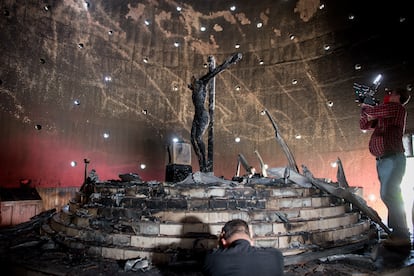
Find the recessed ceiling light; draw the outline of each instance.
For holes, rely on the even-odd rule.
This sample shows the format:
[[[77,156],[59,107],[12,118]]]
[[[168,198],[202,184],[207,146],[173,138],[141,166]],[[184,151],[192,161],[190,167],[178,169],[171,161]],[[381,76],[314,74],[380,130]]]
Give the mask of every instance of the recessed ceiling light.
[[[263,23],[261,22],[259,22],[256,24],[257,28],[261,28],[263,25]]]
[[[236,9],[236,7],[237,6],[234,5],[230,6],[230,10],[233,11],[237,10]]]
[[[201,26],[200,29],[200,31],[204,32],[205,30],[206,32],[206,27],[205,26]]]
[[[240,48],[240,44],[238,43],[236,44],[235,45],[236,50],[237,49]]]

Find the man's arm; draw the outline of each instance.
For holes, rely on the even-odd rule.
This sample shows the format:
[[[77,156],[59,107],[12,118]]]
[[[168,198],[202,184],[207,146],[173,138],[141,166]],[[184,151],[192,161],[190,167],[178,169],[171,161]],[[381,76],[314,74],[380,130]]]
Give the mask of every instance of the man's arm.
[[[367,130],[375,128],[375,127],[377,120],[371,115],[369,115],[371,109],[375,108],[371,106],[366,104],[362,104],[361,106],[360,123],[360,129],[363,130]]]

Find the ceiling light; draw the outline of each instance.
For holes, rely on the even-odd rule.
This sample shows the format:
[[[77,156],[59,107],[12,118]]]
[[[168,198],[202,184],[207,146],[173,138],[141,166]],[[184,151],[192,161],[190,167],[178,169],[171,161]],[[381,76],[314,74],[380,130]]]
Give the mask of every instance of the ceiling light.
[[[240,91],[241,88],[240,85],[236,85],[235,89],[236,91]]]
[[[232,5],[231,7],[230,5],[230,10],[233,11],[237,10],[236,9],[236,6]]]
[[[143,60],[144,63],[148,63],[148,61],[149,61],[147,57],[144,57]]]
[[[330,45],[326,44],[324,46],[324,50],[327,51],[330,49]]]
[[[144,23],[144,24],[148,26],[149,24],[150,26],[150,21],[149,20],[145,20]]]
[[[176,9],[179,13],[182,9],[180,6],[177,6]]]
[[[200,27],[200,31],[202,31],[202,32],[206,31],[206,27],[202,26]]]
[[[296,135],[295,136],[296,139],[301,139],[303,137],[299,134],[298,134]]]
[[[319,9],[321,10],[325,8],[325,5],[324,4],[320,4]]]
[[[333,102],[332,101],[328,101],[327,104],[328,107],[332,107],[333,106]]]
[[[33,127],[37,130],[41,130],[42,128],[43,127],[39,124],[38,124]]]
[[[177,42],[174,42],[174,47],[179,47],[181,45]]]
[[[259,61],[260,66],[261,65],[265,64],[264,63],[264,62],[261,58]]]
[[[256,24],[257,28],[261,28],[263,25],[263,23],[261,22],[259,22]]]
[[[289,36],[290,40],[294,40],[295,39],[295,35],[292,34]]]
[[[354,20],[355,18],[356,17],[352,14],[351,13],[348,17],[349,20]]]
[[[77,166],[77,162],[75,161],[71,161],[70,163],[71,167],[76,167]]]
[[[73,101],[74,105],[80,105],[80,101],[77,99]]]
[[[297,79],[293,79],[292,82],[293,85],[296,85],[298,83]]]
[[[355,67],[354,65],[355,70],[359,70],[363,67],[359,64],[355,64]]]
[[[238,43],[236,44],[235,45],[234,47],[237,49],[240,48],[240,44]]]
[[[146,164],[141,164],[140,167],[141,169],[145,169],[146,168]]]
[[[240,137],[236,137],[235,140],[236,143],[239,143],[241,141]]]
[[[105,132],[104,134],[103,132],[103,137],[106,139],[108,139],[110,135],[108,134],[110,133]]]

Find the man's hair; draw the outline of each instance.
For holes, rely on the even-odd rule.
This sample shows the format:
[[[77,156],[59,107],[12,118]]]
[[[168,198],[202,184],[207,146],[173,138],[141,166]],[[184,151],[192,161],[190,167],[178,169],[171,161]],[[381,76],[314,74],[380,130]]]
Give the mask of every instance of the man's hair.
[[[404,105],[410,100],[411,96],[410,96],[408,91],[406,89],[402,88],[397,88],[393,90],[396,94],[400,95],[400,103]]]
[[[235,219],[229,221],[223,226],[221,234],[221,238],[228,239],[233,235],[236,233],[244,233],[250,236],[250,233],[249,228],[247,222],[241,219]]]

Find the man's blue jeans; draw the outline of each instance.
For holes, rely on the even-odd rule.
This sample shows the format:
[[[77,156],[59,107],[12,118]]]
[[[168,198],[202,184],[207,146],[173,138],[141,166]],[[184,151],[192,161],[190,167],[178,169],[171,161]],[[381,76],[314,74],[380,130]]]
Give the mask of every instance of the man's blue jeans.
[[[407,226],[406,217],[403,200],[401,192],[401,185],[402,179],[405,173],[406,159],[404,153],[398,153],[396,154],[390,155],[383,157],[377,159],[376,163],[378,176],[380,183],[380,194],[381,198],[388,210],[388,227],[393,230],[393,237],[409,238],[410,236]]]

